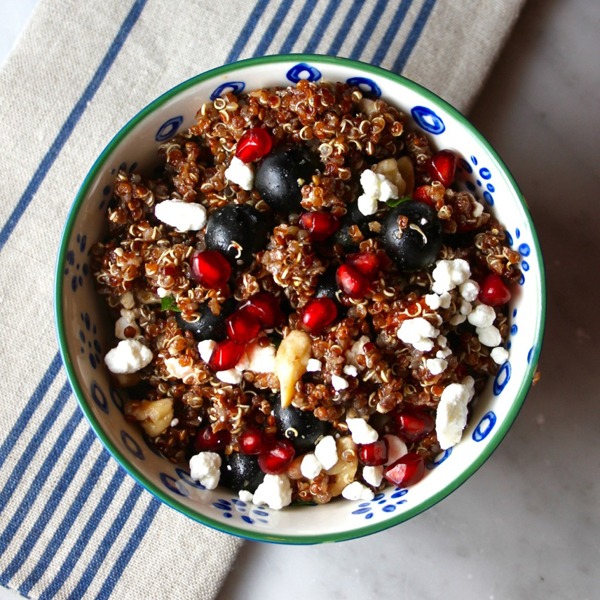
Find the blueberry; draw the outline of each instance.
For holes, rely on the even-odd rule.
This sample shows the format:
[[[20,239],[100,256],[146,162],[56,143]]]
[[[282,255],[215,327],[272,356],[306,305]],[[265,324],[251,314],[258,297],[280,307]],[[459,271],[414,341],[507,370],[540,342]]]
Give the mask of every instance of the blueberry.
[[[299,409],[293,406],[282,408],[279,394],[274,399],[272,405],[272,410],[279,430],[283,436],[289,439],[298,453],[306,452],[312,449],[319,438],[328,434],[331,425],[327,422],[319,420],[312,412]]]
[[[302,198],[301,191],[302,185],[311,181],[312,176],[319,167],[318,157],[307,148],[302,146],[282,146],[269,154],[258,166],[255,176],[254,186],[265,201],[276,212],[286,214],[299,211]]]
[[[358,245],[350,234],[350,229],[356,225],[365,239],[374,236],[368,227],[368,223],[373,217],[363,215],[359,210],[356,201],[347,206],[347,212],[341,219],[339,227],[332,237],[333,242],[342,246],[345,251],[352,251],[357,249]]]
[[[339,290],[339,287],[337,283],[336,276],[337,266],[330,266],[319,277],[315,291],[315,297],[319,298],[326,297],[336,301],[338,300],[336,295]]]
[[[442,243],[442,233],[440,220],[433,208],[423,202],[410,200],[390,210],[382,224],[382,235],[383,243],[388,254],[396,263],[401,270],[410,271],[418,270],[429,266],[435,261]]]
[[[217,250],[229,258],[235,264],[247,265],[252,261],[253,255],[264,247],[268,241],[269,229],[268,217],[249,205],[240,205],[231,203],[216,211],[208,218],[206,229],[205,240],[208,249]]]
[[[232,453],[231,455],[222,457],[221,472],[219,483],[224,486],[236,492],[242,490],[246,490],[253,493],[263,480],[265,475],[258,463],[258,456],[254,455],[246,455],[239,453]]]
[[[202,304],[198,309],[199,317],[197,321],[191,322],[184,320],[180,313],[175,314],[178,326],[184,330],[191,331],[197,341],[208,340],[221,341],[226,338],[225,318],[234,311],[236,304],[233,298],[229,298],[222,304],[220,313],[218,316],[214,314],[207,303]]]

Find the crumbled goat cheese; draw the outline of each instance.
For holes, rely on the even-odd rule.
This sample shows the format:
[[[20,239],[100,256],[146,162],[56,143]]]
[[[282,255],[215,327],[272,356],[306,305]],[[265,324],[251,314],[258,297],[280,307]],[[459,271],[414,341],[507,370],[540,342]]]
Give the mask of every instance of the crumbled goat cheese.
[[[441,294],[432,293],[425,296],[425,302],[432,310],[436,310],[439,308],[449,308],[451,303],[452,297],[448,292],[444,292]]]
[[[357,205],[358,209],[362,214],[367,216],[372,215],[376,213],[378,208],[378,199],[364,195],[359,196],[357,200]]]
[[[346,422],[352,435],[352,440],[357,444],[368,444],[374,442],[378,439],[378,432],[369,425],[366,420],[359,418],[347,418]]]
[[[251,165],[245,163],[238,158],[234,156],[229,166],[225,172],[225,176],[229,181],[238,185],[243,189],[247,191],[252,190],[254,182],[254,171]]]
[[[446,347],[447,348],[442,348],[436,352],[436,358],[443,359],[445,359],[452,354],[452,353],[451,349]]]
[[[502,341],[501,335],[497,327],[490,325],[491,326],[480,328],[482,327],[476,327],[476,332],[480,343],[488,347],[493,348],[500,345]]]
[[[469,279],[463,283],[459,285],[459,292],[463,299],[469,302],[473,302],[477,299],[480,289],[479,284],[473,280]]]
[[[179,423],[179,419],[177,418],[173,418],[170,424],[170,427],[176,427]]]
[[[335,440],[333,436],[329,435],[322,438],[315,446],[314,454],[322,466],[326,470],[332,468],[337,463],[339,458],[337,452],[337,448]]]
[[[364,193],[358,197],[357,204],[359,211],[364,215],[368,216],[377,212],[378,205],[378,201],[387,202],[388,200],[398,198],[398,189],[393,183],[382,174],[366,169],[361,175],[360,180]]]
[[[122,309],[120,318],[115,323],[115,337],[121,340],[129,339],[127,337],[136,337],[140,335],[141,331],[137,323],[134,310]],[[129,336],[125,335],[125,330],[128,328],[133,328],[135,332],[134,336]]]
[[[441,335],[439,335],[436,339],[437,344],[441,347],[439,348],[446,348],[447,346],[447,339],[445,336]]]
[[[240,384],[243,378],[242,372],[233,367],[229,369],[215,372],[215,376],[224,383],[236,385]]]
[[[133,294],[130,290],[121,295],[120,298],[120,302],[123,307],[124,308],[129,310],[135,308],[135,299]]]
[[[383,479],[383,466],[364,466],[362,472],[362,476],[365,482],[370,485],[376,488],[380,485]]]
[[[306,369],[307,372],[320,372],[322,369],[322,363],[318,359],[312,358],[308,361]]]
[[[322,469],[322,465],[315,455],[314,453],[307,453],[303,458],[300,467],[301,472],[303,476],[309,479],[313,479],[318,476]]]
[[[152,361],[153,355],[150,349],[136,340],[132,339],[127,339],[119,342],[117,346],[109,351],[104,358],[106,365],[111,372],[117,374],[129,374],[134,373],[145,367]]]
[[[471,303],[463,299],[463,300],[460,301],[459,309],[459,313],[462,315],[467,316],[473,311],[473,308]]]
[[[240,500],[246,503],[251,503],[253,500],[253,494],[247,490],[241,490],[238,492],[238,496]]]
[[[169,291],[161,287],[158,287],[156,292],[158,297],[162,299],[163,298],[167,297],[169,295]]]
[[[346,364],[343,368],[343,373],[347,375],[352,377],[356,377],[358,374],[358,370],[356,366]]]
[[[200,357],[205,363],[209,362],[215,348],[217,344],[217,342],[213,340],[203,340],[198,343],[197,347]]]
[[[250,344],[246,350],[246,354],[248,359],[248,363],[245,369],[258,373],[272,373],[275,368],[275,360],[276,350],[274,345],[270,344],[263,346],[256,341],[254,343]],[[239,368],[237,364],[235,368]]]
[[[427,359],[426,364],[427,368],[432,375],[437,375],[442,373],[448,366],[448,362],[443,358],[435,358],[431,359]]]
[[[164,363],[169,375],[175,378],[182,380],[194,373],[194,369],[193,364],[182,366],[178,357],[172,357],[165,359]]]
[[[374,498],[374,494],[372,490],[356,480],[345,487],[342,491],[342,496],[346,499],[356,501],[361,500],[365,501],[369,501]]]
[[[292,499],[292,491],[288,477],[282,474],[278,475],[266,474],[263,481],[256,489],[253,496],[253,503],[257,505],[267,505],[272,509],[279,510],[291,503]]]
[[[459,286],[468,280],[471,274],[469,263],[463,259],[444,259],[436,262],[436,266],[432,273],[434,281],[432,287],[433,291],[439,294],[452,290]]]
[[[434,343],[431,338],[436,338],[440,332],[428,321],[423,316],[403,321],[396,335],[406,344],[410,344],[416,349],[422,351],[430,351],[433,347]]]
[[[398,460],[403,456],[408,453],[408,449],[406,444],[400,437],[391,434],[387,434],[383,436],[388,450],[388,456],[387,460],[385,464],[387,466],[392,464]]]
[[[459,442],[462,436],[462,433],[467,421],[467,407],[474,394],[474,380],[470,377],[466,377],[462,383],[453,383],[447,386],[442,393],[437,409],[436,416],[436,431],[439,444],[443,450],[453,446]]]
[[[155,205],[155,215],[157,219],[175,228],[179,231],[197,231],[203,228],[207,222],[206,210],[201,204],[179,200],[166,200]]]
[[[234,367],[234,369],[240,372],[240,373],[249,368],[250,362],[248,355],[246,351],[245,350],[242,354],[242,355]]]
[[[345,379],[339,376],[334,374],[331,379],[332,384],[333,388],[337,391],[340,391],[345,389],[349,387],[349,382]]]
[[[501,365],[505,363],[509,356],[509,352],[504,348],[500,346],[497,346],[491,351],[490,356],[497,364]]]
[[[192,456],[189,462],[190,472],[191,478],[197,481],[207,489],[215,489],[219,482],[220,476],[221,458],[219,454],[214,452],[200,452],[199,454]]]
[[[478,328],[484,328],[492,325],[496,317],[495,310],[490,306],[483,304],[478,304],[468,316],[468,322],[472,325]]]

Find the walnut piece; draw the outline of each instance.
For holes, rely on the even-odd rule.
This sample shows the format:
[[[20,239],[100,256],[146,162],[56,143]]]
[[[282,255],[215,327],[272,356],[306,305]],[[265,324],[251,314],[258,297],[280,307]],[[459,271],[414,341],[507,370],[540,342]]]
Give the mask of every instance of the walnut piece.
[[[131,401],[125,404],[125,415],[133,418],[138,421],[148,436],[155,437],[164,432],[170,424],[174,416],[172,399],[168,398],[154,401],[145,400],[141,401]]]
[[[311,356],[311,339],[307,333],[297,330],[292,330],[282,341],[277,351],[275,359],[275,373],[279,380],[280,386],[281,402],[282,408],[287,408],[291,403],[296,383],[306,371],[307,364]]]

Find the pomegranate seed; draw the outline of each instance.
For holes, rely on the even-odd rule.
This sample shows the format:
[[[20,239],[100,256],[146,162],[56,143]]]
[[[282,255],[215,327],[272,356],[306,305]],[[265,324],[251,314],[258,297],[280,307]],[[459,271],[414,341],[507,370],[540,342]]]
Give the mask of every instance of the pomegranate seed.
[[[257,455],[266,452],[270,445],[262,431],[256,428],[247,428],[238,438],[238,442],[240,447],[240,451],[244,454],[253,455]]]
[[[389,482],[399,487],[408,486],[415,484],[422,479],[425,473],[425,464],[422,456],[417,453],[412,452],[405,455],[384,470],[384,478]]]
[[[192,277],[208,288],[215,289],[223,287],[229,279],[232,269],[230,264],[226,258],[219,252],[214,250],[208,250],[197,253],[192,258],[191,263]]]
[[[228,337],[232,340],[240,344],[247,344],[258,336],[261,329],[261,322],[249,311],[243,308],[231,314],[226,320],[226,332]]]
[[[401,412],[395,414],[395,418],[397,433],[406,440],[410,442],[415,442],[421,440],[434,430],[435,424],[433,417],[421,408],[404,408]]]
[[[335,321],[337,317],[338,311],[336,303],[332,299],[325,297],[320,298],[315,298],[309,301],[304,307],[300,315],[300,320],[304,329],[310,333],[318,334]]]
[[[194,439],[194,447],[196,452],[207,451],[219,451],[224,449],[226,445],[230,443],[231,439],[231,433],[227,430],[222,430],[214,432],[211,426],[208,426],[198,431]]]
[[[335,216],[329,213],[317,212],[306,212],[301,215],[300,220],[301,226],[309,232],[309,236],[312,241],[322,241],[326,239],[336,232],[339,227],[339,221]]]
[[[428,167],[429,174],[433,180],[440,181],[447,189],[451,185],[454,179],[456,169],[457,161],[456,155],[452,152],[448,150],[442,150],[431,157]]]
[[[363,274],[351,265],[344,264],[337,268],[336,277],[338,285],[343,292],[348,296],[355,299],[364,297],[365,294],[369,286],[369,282]]]
[[[423,185],[416,188],[413,192],[413,199],[418,200],[424,202],[429,205],[433,208],[435,208],[435,204],[434,200],[430,196],[429,192],[431,188],[427,185]]]
[[[352,254],[347,257],[347,264],[349,264],[363,275],[370,281],[373,281],[376,277],[380,268],[380,261],[377,254],[370,252],[362,252],[360,253]]]
[[[291,442],[287,440],[277,440],[267,451],[260,454],[258,460],[259,465],[262,471],[268,474],[279,474],[285,471],[294,458],[295,452],[294,448]]]
[[[283,316],[279,301],[274,295],[267,292],[259,292],[250,298],[242,308],[258,319],[263,328],[272,328],[281,323]]]
[[[252,128],[245,132],[240,139],[237,144],[235,156],[245,163],[250,163],[256,161],[265,156],[272,150],[272,139],[268,132],[263,128]]]
[[[388,454],[387,446],[385,440],[378,440],[369,444],[359,446],[358,457],[362,464],[369,466],[377,466],[385,464],[387,460]]]
[[[490,306],[500,306],[509,302],[512,296],[511,292],[509,288],[498,274],[489,273],[483,281],[480,287],[479,300],[483,303]]]
[[[176,278],[182,275],[181,269],[177,266],[168,264],[163,269],[163,273],[165,276],[169,276],[175,278]]]
[[[225,340],[216,344],[208,364],[210,368],[216,371],[220,371],[227,370],[234,367],[239,361],[242,356],[245,349],[244,345],[238,343],[232,340]]]

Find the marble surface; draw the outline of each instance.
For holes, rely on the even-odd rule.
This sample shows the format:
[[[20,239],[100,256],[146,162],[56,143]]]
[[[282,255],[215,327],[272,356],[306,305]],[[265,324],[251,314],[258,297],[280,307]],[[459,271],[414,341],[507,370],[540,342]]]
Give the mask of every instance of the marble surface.
[[[218,600],[280,600],[281,596],[349,599],[414,598],[543,599],[597,599],[600,587],[600,492],[597,479],[600,471],[600,395],[595,386],[600,326],[598,269],[600,217],[597,208],[600,173],[598,150],[600,135],[600,2],[596,0],[530,0],[471,112],[472,120],[505,159],[526,196],[540,236],[546,264],[549,292],[546,336],[540,365],[541,375],[509,435],[481,470],[446,500],[411,521],[374,536],[335,545],[289,547],[246,542]],[[29,17],[35,0],[0,0],[0,63]],[[0,588],[0,600],[19,598],[14,593]]]

